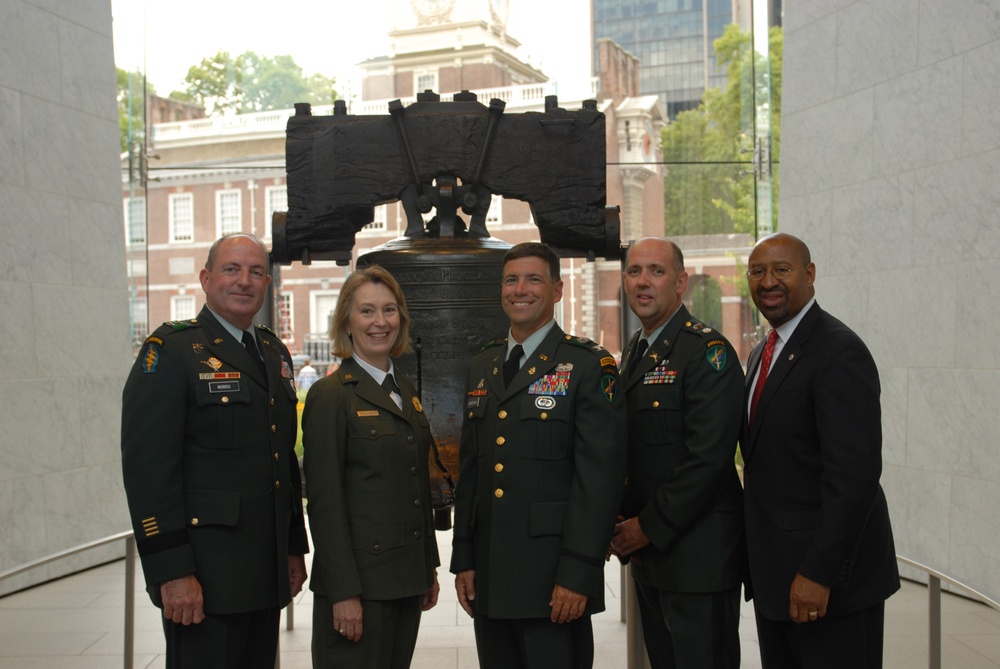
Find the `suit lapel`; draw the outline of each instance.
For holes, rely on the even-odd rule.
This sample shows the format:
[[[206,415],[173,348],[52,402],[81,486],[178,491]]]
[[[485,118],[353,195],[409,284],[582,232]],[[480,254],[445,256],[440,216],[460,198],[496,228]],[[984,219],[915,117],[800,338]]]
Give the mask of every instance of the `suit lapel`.
[[[803,358],[803,349],[822,311],[817,302],[803,317],[787,342],[783,346],[780,353],[774,361],[757,404],[754,423],[749,429],[749,446],[748,451],[752,451],[761,427],[766,418],[768,405],[794,367]],[[759,360],[759,348],[762,352],[763,345],[759,345],[754,352]],[[752,380],[753,376],[752,371],[747,377]]]

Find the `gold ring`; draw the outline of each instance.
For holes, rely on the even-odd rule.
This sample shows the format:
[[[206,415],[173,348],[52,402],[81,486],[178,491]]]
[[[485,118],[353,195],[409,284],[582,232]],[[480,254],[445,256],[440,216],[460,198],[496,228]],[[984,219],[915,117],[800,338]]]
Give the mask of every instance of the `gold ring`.
[[[341,628],[339,631],[340,635],[341,633],[342,635],[346,633],[345,630],[346,629]]]
[[[817,618],[818,614],[818,612],[816,611],[810,611],[809,613],[808,611],[808,616],[813,619]]]

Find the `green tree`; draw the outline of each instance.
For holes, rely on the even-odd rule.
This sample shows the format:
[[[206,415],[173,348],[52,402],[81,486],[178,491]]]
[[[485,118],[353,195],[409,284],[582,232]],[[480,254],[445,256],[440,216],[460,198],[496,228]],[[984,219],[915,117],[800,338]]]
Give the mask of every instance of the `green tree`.
[[[141,71],[128,72],[120,68],[116,68],[117,84],[117,100],[120,134],[120,151],[128,152],[130,137],[140,141],[144,135],[144,101],[146,93],[154,94],[151,84],[146,91],[146,84],[144,76]]]
[[[283,55],[272,57],[263,56],[248,51],[234,58],[226,51],[220,51],[214,56],[202,59],[200,63],[190,68],[186,77],[187,87],[178,98],[204,105],[211,115],[247,113],[290,108],[297,102],[308,102],[320,105],[332,104],[338,97],[333,79],[317,74],[307,77],[291,56]]]
[[[779,155],[783,33],[778,26],[769,31],[769,64],[752,49],[752,36],[731,24],[714,44],[716,58],[728,73],[725,88],[706,90],[699,108],[681,113],[662,132],[664,160],[668,163],[665,181],[665,232],[668,236],[741,232],[754,232],[756,213],[752,158],[754,146],[754,96],[759,104],[769,96],[771,116],[771,158],[776,165]],[[776,170],[772,177],[772,186],[776,203],[778,182]]]

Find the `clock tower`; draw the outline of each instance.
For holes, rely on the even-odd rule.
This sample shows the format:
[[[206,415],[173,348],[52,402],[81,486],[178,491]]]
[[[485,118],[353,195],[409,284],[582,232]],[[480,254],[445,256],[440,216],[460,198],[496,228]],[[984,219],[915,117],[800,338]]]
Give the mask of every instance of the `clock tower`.
[[[486,89],[547,82],[548,78],[533,66],[522,60],[518,53],[520,43],[507,33],[510,0],[392,0],[394,29],[389,33],[391,40],[390,54],[363,62],[360,66],[363,72],[362,96],[364,100],[411,99],[419,92],[430,90],[445,95],[463,90]]]

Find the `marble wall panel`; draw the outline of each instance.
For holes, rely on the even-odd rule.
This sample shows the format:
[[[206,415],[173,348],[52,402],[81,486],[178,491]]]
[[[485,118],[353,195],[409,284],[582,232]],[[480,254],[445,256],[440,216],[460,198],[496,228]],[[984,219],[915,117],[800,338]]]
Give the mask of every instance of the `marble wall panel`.
[[[949,547],[951,538],[952,476],[938,472],[910,469],[891,465],[884,468],[881,482],[887,498],[897,554],[933,565],[943,570],[949,570]]]
[[[816,265],[819,276],[829,276],[832,264],[833,202],[833,190],[822,190],[792,198],[786,198],[783,191],[781,197],[780,230],[796,236],[805,242],[809,249],[812,260]]]
[[[962,155],[971,155],[1000,148],[1000,88],[997,84],[1000,67],[1000,39],[982,47],[968,52],[963,56],[964,64],[962,113]]]
[[[1000,490],[1000,456],[995,437],[1000,434],[1000,413],[996,408],[996,398],[1000,396],[1000,370],[959,369],[956,363],[952,369],[911,369],[909,377],[907,427],[908,442],[907,463],[910,467],[987,480]]]
[[[40,477],[26,477],[4,481],[0,488],[0,525],[4,538],[0,543],[0,571],[23,564],[46,554],[47,544],[44,521],[44,505],[39,503],[41,484]],[[47,575],[44,573],[30,573],[0,582],[0,596],[39,582]]]
[[[37,371],[32,297],[30,285],[18,282],[0,281],[0,341],[5,342],[0,348],[0,380],[10,380],[34,378]]]
[[[958,336],[955,342],[955,356],[962,366],[975,369],[1000,369],[1000,348],[996,345],[1000,331],[1000,273],[996,259],[987,261],[964,263],[954,268],[957,276],[956,313]]]
[[[72,268],[72,283],[79,286],[111,286],[121,279],[122,269],[125,265],[125,258],[123,226],[115,225],[116,217],[121,214],[121,207],[118,203],[86,202],[77,201],[72,209],[71,220],[68,221],[70,242],[73,253],[71,258]]]
[[[106,20],[108,15],[108,3],[104,0],[74,0],[74,2],[65,2],[65,0],[32,0],[32,4],[40,8],[57,15],[62,19],[82,26],[110,40],[112,36],[111,24]]]
[[[24,158],[21,117],[21,94],[11,89],[0,87],[0,127],[5,129],[0,135],[0,183],[15,186],[24,186]]]
[[[0,423],[3,427],[3,438],[0,442],[0,481],[6,482],[45,474],[64,469],[74,469],[83,466],[80,426],[79,389],[78,379],[66,377],[46,380],[27,379],[0,382],[0,392],[5,399],[0,405]],[[39,486],[32,493],[37,502],[41,502],[42,491]]]
[[[859,275],[824,276],[819,274],[820,269],[817,265],[816,299],[822,308],[843,322],[867,343],[869,336],[869,283],[867,277]]]
[[[913,250],[915,258],[926,258],[927,264],[938,265],[997,258],[1000,247],[1000,227],[997,223],[1000,210],[1000,190],[997,186],[1000,169],[1000,149],[957,161],[931,166],[916,173]]]
[[[952,0],[920,0],[919,15],[920,19],[919,40],[919,63],[923,65],[939,61],[987,43],[1000,39],[1000,11],[995,0],[967,0],[957,3]]]
[[[815,21],[829,17],[846,7],[855,4],[858,0],[796,0],[796,2],[784,4],[783,27],[787,33],[801,28]]]
[[[874,114],[873,106],[874,98],[873,89],[863,91],[837,99],[828,104],[785,116],[782,125],[782,175],[781,198],[791,198],[821,190],[849,185],[870,178],[872,171],[872,138]]]
[[[111,464],[118,468],[120,477],[120,454],[121,396],[123,385],[123,376],[83,377],[78,382],[81,435],[84,465],[91,466]]]
[[[907,445],[908,381],[908,372],[907,368],[879,365],[879,372],[881,395],[883,448],[883,466],[905,467],[906,463]]]
[[[836,95],[836,89],[832,84],[836,76],[836,44],[837,26],[836,15],[831,15],[804,26],[798,30],[785,32],[784,51],[809,50],[822,55],[814,59],[784,59],[782,66],[782,83],[783,91],[790,91],[793,95],[782,95],[782,110],[784,114],[794,113],[813,106],[831,101]]]
[[[72,252],[68,232],[69,201],[61,197],[47,196],[17,187],[0,184],[0,209],[4,216],[3,230],[0,236],[0,280],[62,284],[69,282],[71,277],[70,259]]]
[[[966,479],[956,479],[952,487],[950,573],[971,585],[985,590],[994,595],[998,593],[997,585],[1000,581],[1000,534],[997,530],[996,510],[1000,507],[1000,487],[995,479],[989,481],[976,478]]]
[[[836,88],[838,95],[846,95],[892,79],[912,70],[917,65],[917,38],[919,27],[918,0],[880,0],[876,2],[857,2],[838,12],[837,48],[836,52],[837,64]]]
[[[47,551],[53,552],[68,546],[74,546],[130,529],[121,475],[120,466],[108,464],[99,466],[54,472],[43,477],[46,536],[48,541]]]
[[[0,86],[11,88],[25,94],[53,101],[61,100],[61,84],[58,51],[51,46],[57,44],[59,20],[55,15],[40,9],[33,3],[16,0],[0,0],[0,48]]]
[[[120,200],[120,190],[115,200],[107,200],[109,191],[120,185],[120,182],[109,182],[107,175],[111,172],[120,173],[120,158],[118,141],[108,146],[109,131],[118,134],[117,117],[101,118],[56,104],[33,98],[24,98],[23,110],[24,141],[27,182],[28,187],[38,191],[107,202]],[[73,147],[72,158],[67,154],[67,147]]]
[[[912,263],[911,246],[914,196],[912,172],[882,179],[874,179],[839,189],[832,195],[833,208],[831,238],[831,262],[827,271],[834,274],[866,273],[910,267]]]
[[[126,375],[130,361],[131,339],[127,319],[127,307],[125,291],[71,286],[49,286],[36,284],[33,290],[37,344],[39,352],[39,376],[44,377],[105,376],[110,373]],[[72,325],[85,323],[86,327]]]
[[[867,343],[879,364],[920,369],[944,370],[955,366],[954,343],[956,338],[955,307],[956,279],[954,274],[937,272],[931,278],[926,267],[889,272],[882,272],[872,276],[869,288]]]
[[[59,28],[61,72],[63,83],[63,104],[94,116],[117,119],[117,111],[115,100],[107,96],[107,91],[116,87],[115,71],[111,68],[94,68],[91,63],[114,61],[112,42],[106,39],[94,39],[93,31],[78,24],[62,21]]]
[[[963,58],[955,57],[903,75],[875,88],[875,106],[873,173],[877,176],[912,170],[931,164],[951,161],[959,156],[962,144],[961,105],[963,89]]]

